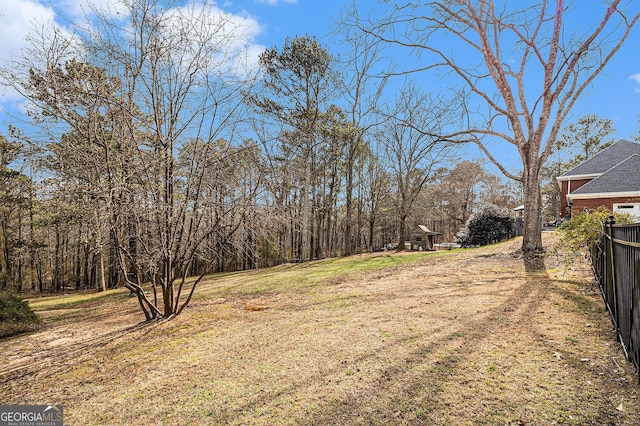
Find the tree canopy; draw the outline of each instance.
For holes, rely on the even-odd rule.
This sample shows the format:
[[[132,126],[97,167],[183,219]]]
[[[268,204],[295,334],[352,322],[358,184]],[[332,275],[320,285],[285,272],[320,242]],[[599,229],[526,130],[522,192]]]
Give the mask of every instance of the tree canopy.
[[[463,117],[459,127],[438,136],[451,141],[474,143],[507,176],[522,183],[524,191],[524,235],[522,249],[526,252],[542,251],[540,170],[553,150],[559,131],[575,104],[625,42],[640,17],[640,12],[626,12],[621,0],[613,0],[594,13],[594,24],[573,28],[571,21],[571,11],[562,0],[544,0],[531,4],[493,0],[460,0],[462,1],[404,2],[393,4],[384,17],[371,19],[356,19],[354,25],[383,42],[419,55],[417,67],[395,71],[389,75],[429,72],[433,71],[457,77],[459,83],[450,100]],[[492,150],[491,142],[497,139],[512,145],[520,156],[522,168],[520,173],[511,172]]]

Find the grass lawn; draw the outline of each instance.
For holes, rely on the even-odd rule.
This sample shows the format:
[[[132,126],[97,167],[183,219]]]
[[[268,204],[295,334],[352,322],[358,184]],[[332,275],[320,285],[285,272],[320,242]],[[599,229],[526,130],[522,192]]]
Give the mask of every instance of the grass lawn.
[[[135,298],[120,290],[97,294],[80,294],[34,299],[29,302],[45,321],[41,331],[0,341],[0,404],[64,404],[65,422],[71,425],[113,425],[260,424],[340,425],[389,424],[459,425],[640,424],[640,386],[632,366],[624,358],[587,263],[579,256],[566,265],[559,256],[546,258],[546,272],[526,273],[522,260],[513,255],[521,240],[515,240],[484,248],[432,253],[386,253],[358,256],[214,276],[201,282],[189,307],[176,319],[145,324]]]

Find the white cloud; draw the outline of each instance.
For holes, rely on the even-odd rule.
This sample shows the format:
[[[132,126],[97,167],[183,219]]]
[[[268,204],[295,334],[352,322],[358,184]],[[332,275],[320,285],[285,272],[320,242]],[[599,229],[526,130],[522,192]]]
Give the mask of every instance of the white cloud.
[[[90,13],[92,9],[89,4],[98,9],[113,14],[124,11],[122,3],[117,0],[59,0],[55,1],[39,0],[2,0],[2,6],[0,10],[0,50],[0,59],[8,58],[27,45],[26,38],[34,29],[53,25],[58,15],[64,16],[65,20],[77,21],[85,17],[85,13]]]
[[[640,93],[640,73],[636,73],[638,74],[634,74],[629,77],[630,80],[634,80],[638,85],[635,89],[636,94],[637,93]]]
[[[254,3],[261,4],[265,4],[273,6],[275,6],[281,3],[293,4],[297,4],[298,0],[254,0]]]
[[[79,18],[83,17],[90,12],[90,8],[86,1],[78,0],[58,0],[58,6],[63,14],[64,13],[67,18]]]
[[[34,0],[3,0],[0,12],[0,52],[0,62],[4,65],[10,64],[22,55],[22,50],[28,46],[27,37],[34,28],[42,28],[49,25],[53,22],[55,15],[54,11],[50,8],[45,6]],[[19,98],[18,94],[10,88],[0,88],[0,101],[15,100]]]
[[[29,61],[35,59],[27,51],[32,45],[27,39],[35,34],[36,39],[49,39],[54,30],[59,31],[64,38],[73,39],[73,35],[62,26],[72,22],[86,25],[85,17],[94,9],[100,10],[108,16],[122,16],[127,13],[119,0],[0,0],[2,4],[0,11],[0,67],[19,69],[16,64],[25,56]],[[194,28],[180,28],[179,23],[167,31],[197,31],[198,29],[216,31],[213,41],[216,45],[216,53],[211,56],[211,66],[222,72],[233,73],[239,76],[245,76],[256,69],[259,55],[266,48],[254,42],[263,29],[259,22],[248,13],[232,14],[221,9],[212,2],[197,2],[187,1],[184,6],[168,11],[166,16],[200,16]],[[15,90],[0,85],[0,103],[19,102],[23,99]],[[79,55],[76,49],[74,56]],[[294,0],[279,0],[289,2]]]
[[[247,13],[241,14],[231,14],[210,3],[204,4],[196,4],[192,3],[167,11],[166,34],[167,39],[181,40],[183,34],[192,34],[193,44],[193,54],[203,47],[197,41],[208,40],[208,46],[214,47],[209,58],[209,70],[215,70],[222,73],[232,73],[238,76],[245,76],[257,67],[259,54],[266,48],[253,42],[257,36],[263,29],[256,19]],[[184,45],[185,50],[180,53],[179,59],[188,63],[191,59],[188,45]]]
[[[55,16],[53,10],[38,3],[32,0],[3,0],[3,6],[0,13],[0,41],[0,59],[5,60],[10,59],[19,53],[20,49],[26,47],[27,43],[26,39],[29,33],[33,30],[34,26],[48,25],[52,22]]]

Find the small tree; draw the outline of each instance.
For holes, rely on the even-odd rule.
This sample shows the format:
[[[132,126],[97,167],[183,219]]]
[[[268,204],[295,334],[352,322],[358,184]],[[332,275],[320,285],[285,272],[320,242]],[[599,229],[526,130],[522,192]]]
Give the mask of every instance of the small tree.
[[[599,240],[603,233],[605,221],[609,217],[613,215],[617,224],[628,224],[634,222],[628,214],[620,213],[613,213],[605,207],[599,207],[595,210],[575,215],[571,219],[564,223],[558,229],[560,232],[560,238],[558,246],[570,252],[576,252],[589,251]]]
[[[137,297],[147,320],[178,315],[188,305],[196,286],[212,266],[214,257],[237,229],[246,210],[236,202],[237,194],[229,187],[239,182],[232,173],[244,159],[245,149],[234,146],[243,129],[244,99],[241,89],[251,85],[251,74],[236,61],[245,47],[246,25],[222,12],[211,2],[188,2],[183,8],[169,0],[118,0],[124,9],[117,19],[104,9],[92,9],[90,25],[71,34],[54,30],[33,38],[28,54],[9,65],[0,65],[0,84],[13,88],[28,100],[33,123],[49,133],[51,140],[62,140],[65,146],[47,147],[56,160],[56,174],[84,184],[77,193],[88,197],[79,201],[94,206],[95,222],[106,228],[95,237],[103,235],[109,246],[107,265]],[[152,283],[152,300],[142,286],[146,280]],[[187,275],[195,271],[201,278],[187,282]],[[248,201],[254,193],[242,198]]]
[[[463,228],[456,236],[456,242],[462,247],[470,247],[486,245],[502,241],[510,237],[513,231],[513,221],[509,210],[492,205],[485,205],[478,211],[472,214]]]

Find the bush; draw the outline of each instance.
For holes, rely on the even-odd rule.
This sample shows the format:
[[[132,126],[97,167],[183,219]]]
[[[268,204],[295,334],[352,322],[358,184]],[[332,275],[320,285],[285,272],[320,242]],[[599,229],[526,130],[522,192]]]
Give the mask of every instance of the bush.
[[[6,337],[37,329],[40,323],[40,319],[37,315],[31,308],[28,303],[15,295],[7,293],[0,293],[0,338]]]
[[[596,210],[578,214],[574,216],[569,220],[562,223],[558,230],[560,233],[559,247],[574,252],[589,251],[599,240],[603,234],[603,227],[605,222],[609,216],[613,215],[617,224],[629,224],[634,222],[628,214],[620,213],[613,213],[605,207],[599,207]]]
[[[508,209],[498,207],[494,205],[485,205],[478,211],[471,215],[464,228],[460,230],[456,236],[456,242],[462,247],[471,247],[487,245],[501,241],[511,237],[514,230],[514,225],[511,213]]]

